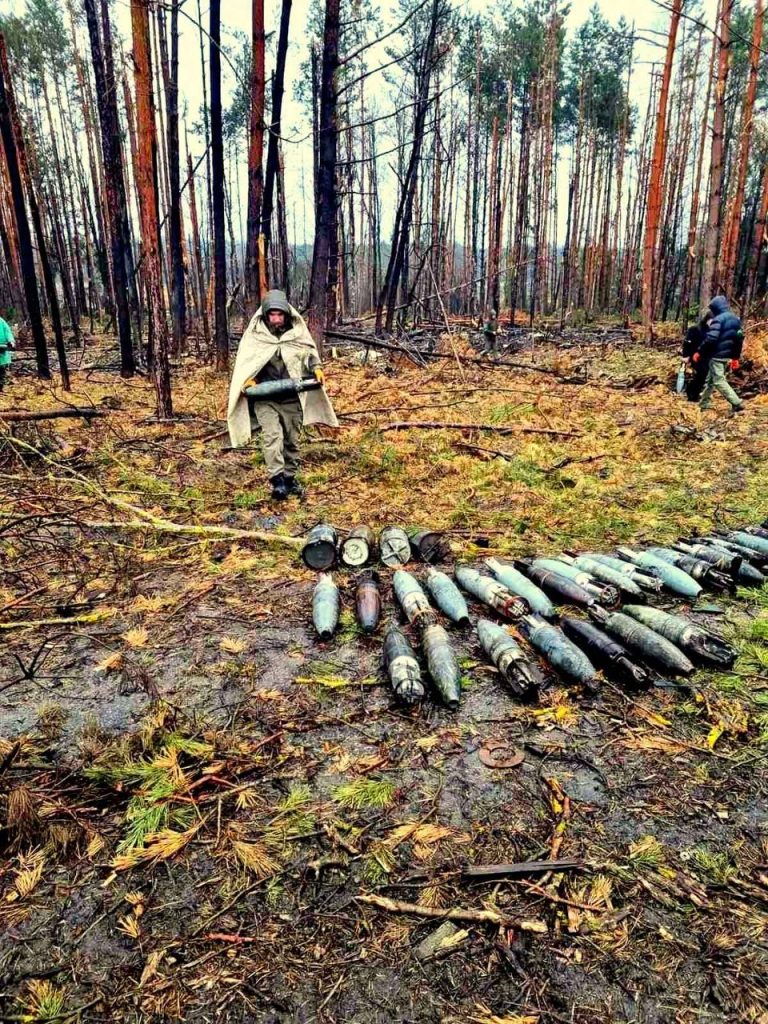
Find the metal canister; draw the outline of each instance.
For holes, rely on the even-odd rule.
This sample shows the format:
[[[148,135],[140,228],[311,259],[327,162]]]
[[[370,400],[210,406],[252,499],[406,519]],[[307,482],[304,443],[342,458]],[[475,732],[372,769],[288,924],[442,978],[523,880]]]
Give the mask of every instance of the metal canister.
[[[340,559],[344,565],[355,568],[364,566],[373,558],[375,551],[375,536],[370,527],[363,525],[353,528],[340,546]]]
[[[409,532],[410,543],[414,553],[424,562],[433,564],[443,562],[450,558],[450,548],[444,535],[433,531],[422,530]]]
[[[410,542],[407,534],[401,527],[393,526],[387,526],[381,532],[379,538],[379,546],[381,562],[390,567],[396,567],[404,565],[409,562],[411,554]]]
[[[309,568],[320,571],[326,571],[335,565],[337,557],[338,539],[335,529],[328,524],[320,523],[310,529],[301,552],[302,559]]]

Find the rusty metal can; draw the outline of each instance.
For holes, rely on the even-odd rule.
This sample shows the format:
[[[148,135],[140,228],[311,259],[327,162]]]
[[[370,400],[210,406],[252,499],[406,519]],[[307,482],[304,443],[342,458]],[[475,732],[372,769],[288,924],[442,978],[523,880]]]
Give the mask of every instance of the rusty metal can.
[[[335,565],[337,557],[338,539],[335,529],[328,524],[320,523],[310,529],[301,552],[302,561],[311,569],[323,571],[330,569]]]
[[[449,545],[444,535],[437,532],[425,530],[409,532],[410,543],[414,553],[424,562],[433,564],[443,562],[449,559],[451,554]]]
[[[406,533],[401,527],[393,526],[387,526],[381,532],[379,538],[379,547],[381,562],[390,567],[403,566],[409,562],[411,555],[410,541]]]
[[[340,558],[343,564],[352,568],[359,568],[371,561],[375,553],[375,535],[369,526],[361,525],[354,528],[342,542],[340,548]]]

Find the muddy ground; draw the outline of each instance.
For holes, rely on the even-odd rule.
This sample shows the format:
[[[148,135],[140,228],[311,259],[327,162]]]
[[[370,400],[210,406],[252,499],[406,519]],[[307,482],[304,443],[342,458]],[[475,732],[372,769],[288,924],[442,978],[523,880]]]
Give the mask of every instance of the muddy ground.
[[[331,393],[344,418],[341,434],[307,440],[307,500],[275,510],[267,500],[259,454],[222,452],[221,419],[227,381],[191,363],[176,371],[177,423],[154,424],[147,381],[121,382],[105,370],[81,368],[68,403],[91,404],[108,413],[88,427],[76,421],[8,425],[0,441],[3,518],[0,522],[0,807],[2,826],[0,977],[3,1019],[110,1021],[387,1022],[766,1023],[768,888],[768,593],[708,594],[693,614],[727,633],[741,650],[735,668],[631,695],[606,682],[593,696],[550,676],[537,704],[523,705],[507,694],[470,631],[451,630],[466,684],[458,712],[444,710],[433,696],[416,710],[395,704],[380,670],[381,638],[361,636],[350,613],[354,576],[338,574],[346,597],[341,629],[332,642],[318,643],[310,624],[313,578],[286,544],[164,533],[157,520],[300,535],[315,522],[422,525],[448,530],[456,556],[467,558],[659,541],[716,523],[758,522],[768,514],[765,438],[768,402],[758,397],[739,421],[689,408],[668,391],[670,356],[626,344],[561,351],[550,342],[534,346],[528,370],[381,363],[361,368],[342,354],[329,367]],[[578,861],[577,870],[480,883],[462,876],[462,866],[546,859],[553,855]],[[418,947],[448,910],[496,912],[496,923],[459,919],[449,947],[425,959]],[[2,407],[31,410],[59,407],[64,396],[19,373]],[[510,427],[504,432],[381,429],[396,421],[429,419]],[[525,754],[521,765],[499,770],[482,762],[489,739]],[[386,616],[398,619],[386,570],[381,570]],[[131,507],[156,518],[127,530]],[[364,900],[373,896],[399,901],[387,910]]]

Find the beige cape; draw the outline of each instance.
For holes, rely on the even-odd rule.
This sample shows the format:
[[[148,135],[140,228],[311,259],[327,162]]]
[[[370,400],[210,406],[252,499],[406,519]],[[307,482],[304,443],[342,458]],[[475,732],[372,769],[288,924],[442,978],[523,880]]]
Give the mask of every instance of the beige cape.
[[[317,348],[301,315],[291,305],[292,327],[278,339],[270,333],[259,309],[250,322],[239,344],[230,386],[227,419],[232,447],[240,447],[248,444],[253,434],[247,400],[241,390],[249,379],[255,376],[278,351],[291,378],[298,379],[309,375],[308,358],[313,355],[318,359]],[[302,393],[298,396],[302,407],[304,425],[322,424],[337,427],[338,423],[326,391],[322,388]]]

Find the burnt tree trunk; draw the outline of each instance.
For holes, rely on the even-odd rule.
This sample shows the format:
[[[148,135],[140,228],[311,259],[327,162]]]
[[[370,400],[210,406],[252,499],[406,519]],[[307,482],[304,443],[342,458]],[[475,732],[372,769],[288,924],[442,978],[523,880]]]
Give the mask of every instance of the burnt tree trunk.
[[[214,330],[215,366],[218,371],[227,371],[229,364],[229,346],[226,303],[226,233],[225,210],[225,183],[223,145],[221,80],[220,21],[221,0],[210,0],[210,35],[211,148],[214,257]]]
[[[133,376],[135,367],[128,296],[128,263],[125,250],[126,240],[129,236],[127,208],[115,82],[111,57],[111,40],[105,38],[103,48],[96,11],[95,0],[84,0],[96,84],[97,102],[101,130],[109,240],[111,248],[111,269],[121,361],[121,377]],[[108,12],[104,10],[104,27],[109,25]],[[107,67],[106,54],[108,44],[110,53],[109,65]]]
[[[265,43],[264,0],[253,0],[252,13],[252,63],[250,85],[250,116],[248,170],[247,233],[244,280],[245,288],[245,307],[248,314],[254,313],[261,297],[259,278],[259,236],[264,185],[263,162],[265,85]]]

